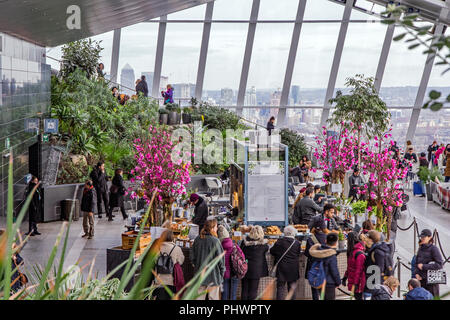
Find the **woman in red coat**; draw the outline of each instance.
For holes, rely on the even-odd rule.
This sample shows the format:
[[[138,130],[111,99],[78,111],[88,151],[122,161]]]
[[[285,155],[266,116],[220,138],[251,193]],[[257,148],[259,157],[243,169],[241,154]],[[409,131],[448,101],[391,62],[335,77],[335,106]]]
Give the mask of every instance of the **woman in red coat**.
[[[345,273],[344,278],[343,285],[347,279],[348,281],[348,290],[352,291],[356,300],[363,300],[363,294],[365,286],[366,279],[365,272],[365,261],[366,257],[364,252],[365,248],[364,244],[360,241],[358,235],[354,232],[349,232],[347,240],[348,240],[347,249],[347,269]]]

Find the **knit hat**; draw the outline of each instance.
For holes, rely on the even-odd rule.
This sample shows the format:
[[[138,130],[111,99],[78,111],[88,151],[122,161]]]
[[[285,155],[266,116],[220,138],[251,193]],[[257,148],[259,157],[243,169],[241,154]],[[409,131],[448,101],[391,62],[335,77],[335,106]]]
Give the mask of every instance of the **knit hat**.
[[[219,225],[218,227],[217,234],[220,241],[221,241],[226,238],[228,238],[230,237],[229,233],[226,228],[222,225]]]
[[[199,199],[199,195],[195,193],[194,193],[190,195],[190,201],[193,202]]]

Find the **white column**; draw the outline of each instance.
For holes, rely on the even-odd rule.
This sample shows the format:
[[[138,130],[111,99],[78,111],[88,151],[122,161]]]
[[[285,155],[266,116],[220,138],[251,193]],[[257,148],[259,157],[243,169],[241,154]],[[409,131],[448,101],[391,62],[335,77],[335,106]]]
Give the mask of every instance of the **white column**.
[[[110,71],[110,81],[116,83],[117,83],[118,73],[119,56],[120,50],[121,30],[120,28],[114,30],[113,39],[112,53]]]
[[[165,37],[167,21],[167,15],[165,15],[160,17],[157,46],[155,60],[154,75],[152,89],[152,97],[160,97],[159,89],[161,76],[162,65],[164,46]]]

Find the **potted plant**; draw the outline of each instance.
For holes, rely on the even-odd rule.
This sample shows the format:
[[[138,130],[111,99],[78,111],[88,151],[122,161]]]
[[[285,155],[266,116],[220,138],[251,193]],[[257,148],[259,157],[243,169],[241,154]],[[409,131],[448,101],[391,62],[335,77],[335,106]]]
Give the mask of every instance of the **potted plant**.
[[[159,111],[159,123],[167,125],[168,123],[168,111],[164,108],[160,108]]]
[[[352,213],[353,213],[355,218],[355,222],[357,222],[357,216],[361,216],[366,213],[367,205],[368,205],[367,201],[366,201],[358,200],[360,201],[356,201],[351,204],[352,209]],[[366,216],[365,218],[367,218]]]
[[[168,112],[169,118],[168,124],[171,125],[172,125],[176,124],[177,120],[177,105],[174,103],[169,103],[165,105]]]
[[[432,201],[431,187],[430,184],[430,171],[427,167],[421,166],[420,166],[417,174],[422,184],[422,193],[424,197],[425,193],[424,195],[424,188],[423,188],[425,185],[426,195],[429,201]]]
[[[338,249],[340,250],[344,250],[345,248],[345,244],[346,242],[344,234],[342,231],[341,227],[339,230],[338,239]]]
[[[187,124],[191,123],[191,117],[192,109],[190,107],[186,107],[183,109],[182,118],[183,124]]]

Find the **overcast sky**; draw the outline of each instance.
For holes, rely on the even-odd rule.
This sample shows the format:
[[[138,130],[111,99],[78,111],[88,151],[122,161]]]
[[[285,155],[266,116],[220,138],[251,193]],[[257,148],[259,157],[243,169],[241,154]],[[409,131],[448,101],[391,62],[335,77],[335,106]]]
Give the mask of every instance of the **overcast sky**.
[[[303,23],[292,82],[293,85],[299,85],[303,88],[326,88],[340,27],[340,23]],[[244,23],[213,23],[211,30],[204,85],[204,90],[215,90],[227,87],[238,90],[248,26]],[[282,87],[294,24],[290,23],[262,23],[257,25],[247,87],[254,86],[258,89]],[[162,71],[162,75],[168,76],[170,83],[190,82],[195,84],[196,78],[203,26],[201,23],[168,23],[166,33]],[[378,23],[350,23],[339,70],[336,86],[343,87],[346,78],[360,72],[368,76],[375,76],[377,66],[387,26]],[[122,29],[119,71],[128,62],[134,69],[137,78],[142,72],[152,72],[154,67],[158,28],[158,23],[143,23]],[[382,86],[419,86],[426,57],[420,48],[409,51],[405,42],[394,42],[391,47]],[[297,12],[298,0],[260,0],[259,20],[294,20]],[[250,15],[252,0],[215,0],[213,19],[231,20],[248,19]],[[341,19],[344,10],[344,6],[325,0],[308,0],[304,20],[330,20]],[[102,41],[103,50],[101,59],[104,63],[106,72],[110,71],[113,32],[109,32],[93,38]],[[167,19],[204,19],[206,4],[169,15]],[[430,78],[429,86],[448,86],[450,82],[450,71],[442,78],[441,73],[443,68],[435,67]],[[374,20],[376,17],[352,10],[351,20]],[[62,57],[60,47],[48,48],[48,55],[57,58]],[[373,5],[369,1],[358,0],[358,5],[371,9]],[[58,63],[48,59],[53,68],[58,68]],[[402,31],[399,27],[394,36]],[[373,8],[381,12],[383,8]]]

